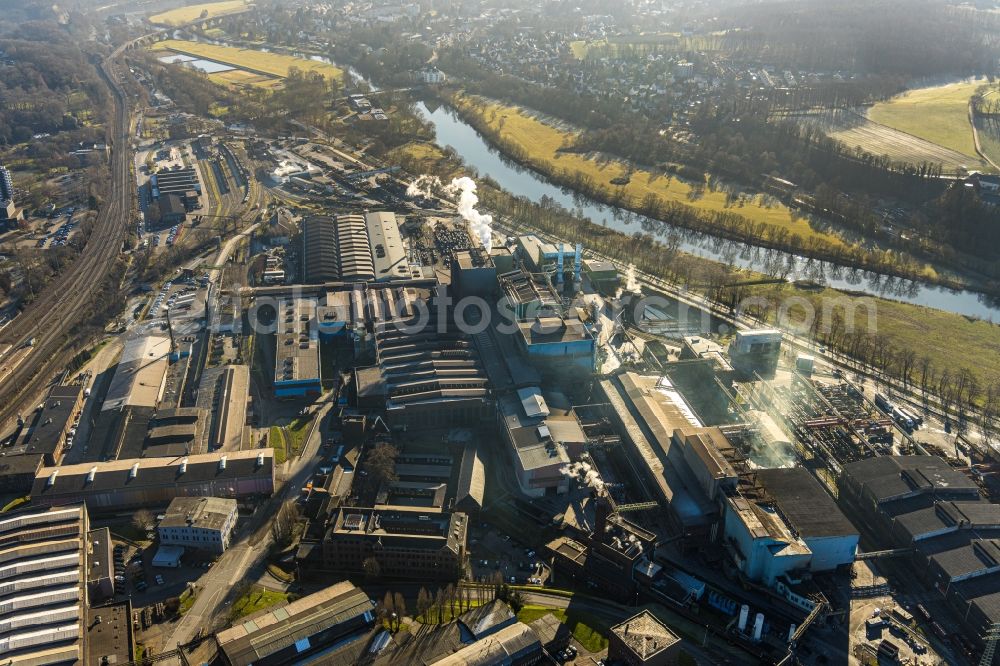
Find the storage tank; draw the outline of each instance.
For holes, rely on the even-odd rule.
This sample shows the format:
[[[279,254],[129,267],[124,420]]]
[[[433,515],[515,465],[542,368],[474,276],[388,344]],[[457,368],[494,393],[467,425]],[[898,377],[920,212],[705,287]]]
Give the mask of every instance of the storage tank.
[[[755,621],[753,631],[753,641],[760,641],[762,636],[764,617],[763,613],[758,612],[755,617]]]

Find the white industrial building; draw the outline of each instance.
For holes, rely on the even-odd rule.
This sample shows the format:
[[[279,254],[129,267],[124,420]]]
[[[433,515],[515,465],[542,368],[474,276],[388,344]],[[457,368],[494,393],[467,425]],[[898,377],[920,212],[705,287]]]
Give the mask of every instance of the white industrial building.
[[[365,218],[372,259],[374,264],[374,278],[376,282],[380,282],[395,279],[407,279],[411,277],[406,254],[395,214],[390,212],[366,213]]]
[[[171,502],[157,528],[160,544],[167,546],[178,546],[218,553],[224,552],[229,544],[232,532],[236,524],[238,513],[236,500],[213,497],[176,497]]]
[[[102,407],[102,411],[120,409],[125,406],[142,407],[156,407],[162,397],[169,363],[170,341],[167,337],[147,336],[129,341],[124,348]]]

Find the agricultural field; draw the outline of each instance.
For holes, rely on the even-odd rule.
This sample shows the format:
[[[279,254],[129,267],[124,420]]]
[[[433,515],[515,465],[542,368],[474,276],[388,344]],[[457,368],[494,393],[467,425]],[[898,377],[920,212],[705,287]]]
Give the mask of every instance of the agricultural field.
[[[960,169],[981,168],[981,160],[891,127],[877,123],[855,111],[837,109],[814,113],[791,116],[796,122],[816,125],[829,136],[842,142],[852,149],[858,148],[875,155],[887,155],[891,160],[915,164],[925,162],[942,165],[944,174],[954,174]]]
[[[201,18],[209,18],[234,13],[244,10],[248,6],[246,0],[226,0],[219,2],[191,5],[171,10],[149,17],[151,23],[170,26],[177,26],[186,24]]]
[[[966,156],[977,165],[979,160],[976,150],[968,112],[969,101],[973,94],[984,83],[973,81],[965,81],[946,85],[910,90],[885,102],[876,104],[870,108],[867,115],[871,121],[903,132]]]
[[[666,202],[675,202],[706,211],[737,213],[753,221],[787,229],[789,233],[835,246],[845,244],[837,235],[811,228],[807,219],[799,216],[782,204],[761,195],[740,195],[735,201],[724,190],[698,186],[677,178],[642,170],[629,171],[629,166],[620,160],[595,157],[559,150],[572,144],[575,134],[572,130],[555,126],[518,107],[504,105],[496,102],[462,97],[454,101],[466,112],[474,112],[500,133],[503,139],[512,142],[528,155],[528,161],[541,172],[578,172],[590,177],[596,183],[612,188],[611,180],[628,177],[629,181],[623,192],[638,203],[651,194]]]
[[[280,54],[267,52],[179,40],[164,40],[153,45],[154,50],[163,50],[222,63],[259,76],[285,78],[290,68],[295,67],[304,71],[315,71],[328,78],[340,79],[344,73],[339,68],[324,62]]]

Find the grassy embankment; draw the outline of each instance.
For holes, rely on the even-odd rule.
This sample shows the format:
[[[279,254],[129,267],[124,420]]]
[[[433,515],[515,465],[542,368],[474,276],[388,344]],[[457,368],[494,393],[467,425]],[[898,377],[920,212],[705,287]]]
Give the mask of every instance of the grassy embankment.
[[[269,590],[260,586],[253,586],[244,595],[234,602],[231,612],[231,620],[236,620],[262,610],[282,604],[289,600],[289,594],[284,592]]]
[[[918,137],[938,145],[957,151],[970,158],[969,168],[977,166],[979,158],[976,152],[968,111],[969,100],[977,88],[981,87],[983,82],[960,82],[946,85],[910,90],[886,102],[875,104],[868,112],[868,117],[873,121]]]
[[[274,449],[275,464],[281,464],[285,462],[287,458],[287,452],[285,440],[282,430],[279,426],[271,426],[268,437],[268,446]]]
[[[574,638],[585,648],[591,652],[599,652],[607,647],[608,641],[605,635],[610,628],[607,623],[594,616],[584,613],[562,609],[531,605],[526,605],[518,614],[518,620],[524,623],[529,623],[550,613],[569,628]]]
[[[186,24],[201,18],[210,18],[243,11],[247,6],[246,0],[225,0],[220,2],[208,3],[191,5],[170,10],[150,17],[149,21],[154,24],[170,26],[178,26]]]
[[[786,229],[789,234],[800,236],[804,240],[813,239],[831,246],[844,246],[844,241],[836,235],[812,228],[806,218],[799,216],[779,202],[760,195],[742,195],[735,203],[725,191],[699,186],[677,178],[642,170],[631,171],[625,162],[612,159],[599,159],[574,152],[563,152],[574,140],[577,133],[542,121],[524,109],[487,100],[459,97],[454,100],[461,112],[476,114],[507,141],[524,151],[531,166],[542,173],[581,173],[611,192],[618,187],[611,180],[629,177],[629,183],[623,186],[624,194],[634,202],[643,201],[650,193],[665,203],[676,203],[690,206],[700,211],[738,214],[753,222]]]
[[[286,77],[290,68],[295,67],[303,71],[318,72],[327,78],[340,80],[343,74],[342,70],[328,63],[281,54],[179,40],[165,40],[152,45],[153,49],[197,57],[229,65],[238,69],[233,71],[210,74],[209,78],[219,83],[230,85],[242,85],[249,84],[272,88],[280,84],[280,79]]]

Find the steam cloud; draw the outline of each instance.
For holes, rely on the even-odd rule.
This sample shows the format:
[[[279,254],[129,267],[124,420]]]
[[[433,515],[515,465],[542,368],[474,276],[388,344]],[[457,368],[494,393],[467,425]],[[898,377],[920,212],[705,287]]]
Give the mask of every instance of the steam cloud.
[[[406,192],[407,196],[414,197],[421,196],[427,198],[433,197],[434,189],[442,189],[445,187],[438,177],[426,174],[420,176],[408,185]]]
[[[436,188],[449,196],[459,195],[458,211],[462,218],[469,224],[471,233],[477,237],[487,252],[492,251],[492,228],[493,216],[481,213],[476,209],[479,199],[476,193],[477,187],[476,182],[466,176],[456,178],[446,185],[437,177],[431,175],[422,175],[412,182],[407,188],[407,195],[412,197],[421,196],[431,198]]]
[[[480,213],[476,208],[479,199],[476,193],[477,188],[476,184],[471,178],[465,176],[455,179],[444,189],[450,193],[459,192],[458,212],[469,224],[473,234],[477,235],[488,254],[492,249],[492,225],[493,219],[491,215]]]
[[[571,478],[576,478],[591,488],[599,490],[603,489],[605,485],[599,474],[590,464],[583,462],[575,462],[560,468],[560,473]]]
[[[636,279],[636,270],[634,264],[628,264],[626,271],[626,290],[633,293],[640,291]]]

